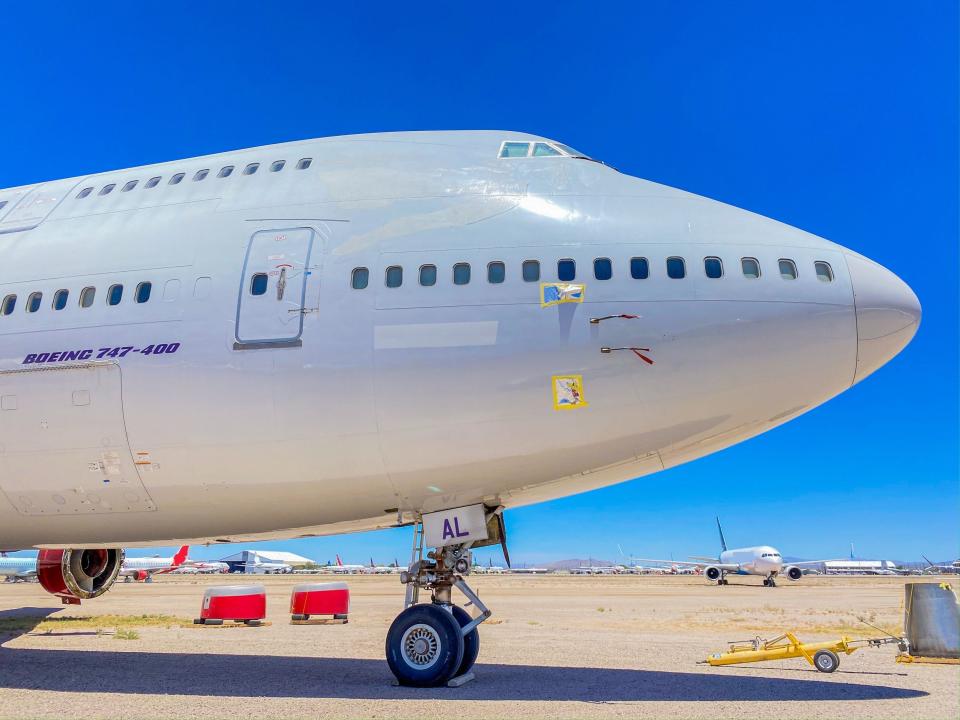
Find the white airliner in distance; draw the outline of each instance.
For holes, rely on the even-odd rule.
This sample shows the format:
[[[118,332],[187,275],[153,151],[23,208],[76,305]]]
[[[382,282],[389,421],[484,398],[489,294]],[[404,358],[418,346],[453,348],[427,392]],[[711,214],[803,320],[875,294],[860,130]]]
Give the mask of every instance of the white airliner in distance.
[[[720,585],[728,585],[727,574],[762,576],[764,586],[775,587],[777,578],[781,573],[794,582],[802,578],[804,572],[801,566],[821,564],[823,560],[794,562],[786,565],[780,552],[771,546],[762,546],[728,549],[718,517],[716,521],[720,541],[721,551],[718,557],[697,557],[692,561],[641,559],[642,562],[660,563],[674,567],[684,567],[699,571],[708,579]]]
[[[0,556],[0,576],[4,576],[9,579],[22,580],[28,580],[36,577],[37,561],[35,557],[12,557]]]
[[[139,581],[152,582],[152,575],[166,573],[183,566],[187,560],[189,545],[182,545],[173,557],[161,557],[157,556],[147,557],[132,557],[124,556],[119,574],[124,577],[127,582]]]
[[[402,575],[408,605],[387,633],[387,663],[403,684],[438,685],[469,668],[476,656],[477,624],[490,614],[468,594],[480,616],[472,620],[451,598],[453,586],[467,594],[471,547],[505,541],[502,511],[656,473],[741,442],[797,417],[861,381],[896,355],[912,338],[922,317],[918,298],[896,275],[852,250],[754,213],[624,174],[548,138],[507,131],[453,131],[345,136],[268,146],[0,190],[0,550],[39,548],[39,581],[66,603],[94,597],[109,589],[120,571],[121,547],[265,540],[413,525],[415,563]],[[430,591],[433,602],[419,603],[419,590]]]

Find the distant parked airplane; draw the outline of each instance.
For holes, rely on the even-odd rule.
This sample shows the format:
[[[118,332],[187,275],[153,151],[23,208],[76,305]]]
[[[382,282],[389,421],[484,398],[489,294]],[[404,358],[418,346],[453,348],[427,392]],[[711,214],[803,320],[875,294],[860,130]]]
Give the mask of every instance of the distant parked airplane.
[[[24,580],[31,579],[36,576],[36,557],[12,557],[0,556],[0,575],[19,580]]]
[[[173,557],[124,557],[119,574],[124,577],[126,582],[142,581],[147,582],[152,582],[152,575],[166,573],[182,566],[187,559],[189,545],[183,545]]]
[[[645,559],[639,559],[643,562],[661,563],[675,567],[685,567],[702,570],[705,576],[719,585],[728,585],[727,574],[763,576],[763,586],[776,587],[776,576],[782,573],[795,582],[803,576],[803,570],[800,566],[817,564],[823,561],[810,561],[794,562],[785,566],[781,553],[771,546],[757,546],[728,550],[718,516],[716,520],[722,551],[718,557],[695,557],[693,561],[684,561]]]

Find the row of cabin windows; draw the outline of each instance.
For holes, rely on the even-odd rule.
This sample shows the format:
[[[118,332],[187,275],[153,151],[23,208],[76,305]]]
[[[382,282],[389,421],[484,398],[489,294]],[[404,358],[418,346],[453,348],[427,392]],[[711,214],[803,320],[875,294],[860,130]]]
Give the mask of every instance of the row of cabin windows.
[[[687,276],[686,259],[676,256],[666,258],[666,275],[672,279],[682,279]],[[650,272],[649,260],[645,257],[632,257],[629,262],[630,276],[637,280],[648,279]],[[603,281],[613,279],[613,262],[608,258],[594,258],[593,269],[594,278]],[[576,279],[576,264],[573,259],[565,258],[557,261],[557,276],[559,281],[568,282]],[[711,279],[718,279],[724,276],[723,261],[718,257],[711,256],[703,259],[704,274]],[[487,264],[487,282],[493,284],[504,283],[506,276],[506,267],[503,261],[494,261]],[[471,265],[460,261],[452,266],[452,277],[454,285],[467,285],[471,280]],[[521,275],[524,282],[538,282],[541,276],[540,262],[536,260],[525,260],[521,266]],[[740,261],[742,276],[749,279],[759,279],[761,275],[760,263],[756,258],[743,257]],[[385,269],[385,285],[389,288],[399,288],[403,282],[403,267],[393,264]],[[419,268],[419,285],[432,287],[437,281],[437,266],[432,264],[425,264]],[[797,264],[791,259],[782,258],[777,261],[781,279],[794,280],[798,278]],[[351,273],[351,287],[358,290],[367,288],[369,282],[369,270],[365,267],[357,267]],[[830,264],[824,261],[815,261],[814,268],[817,278],[824,282],[832,282],[835,278]],[[260,294],[266,291],[265,275],[262,290],[258,293],[255,287],[250,288],[253,294]]]
[[[254,175],[260,167],[260,163],[254,162],[244,167],[240,174],[246,176]],[[221,168],[217,174],[216,178],[227,178],[234,174],[235,166],[229,165]],[[269,172],[279,172],[283,170],[286,164],[286,160],[277,160],[269,165]],[[147,180],[142,186],[146,189],[153,188],[160,184],[163,176],[156,176]],[[211,169],[202,169],[193,174],[192,181],[198,182],[207,178]],[[176,185],[183,181],[186,174],[181,172],[171,176],[167,182],[168,185]],[[313,158],[302,158],[296,164],[296,169],[305,170],[311,166]],[[103,186],[96,195],[102,196],[110,194],[116,187],[116,182]],[[122,186],[120,192],[129,192],[138,186],[140,180],[131,180]],[[82,199],[92,194],[94,187],[88,186],[79,191],[75,198]],[[4,204],[0,204],[1,209]]]
[[[65,309],[69,303],[70,291],[66,289],[59,289],[53,293],[50,305],[53,311],[60,311]],[[124,285],[118,283],[110,286],[107,290],[105,299],[108,306],[115,306],[120,304],[124,295]],[[95,304],[97,289],[91,285],[82,289],[79,294],[78,305],[82,308],[90,308]],[[137,285],[134,292],[134,302],[140,304],[148,302],[151,296],[152,288],[152,282],[144,281]],[[28,295],[24,304],[25,312],[34,313],[39,311],[43,304],[43,293],[38,290]],[[9,316],[15,311],[18,300],[17,294],[8,294],[0,304],[0,316]]]

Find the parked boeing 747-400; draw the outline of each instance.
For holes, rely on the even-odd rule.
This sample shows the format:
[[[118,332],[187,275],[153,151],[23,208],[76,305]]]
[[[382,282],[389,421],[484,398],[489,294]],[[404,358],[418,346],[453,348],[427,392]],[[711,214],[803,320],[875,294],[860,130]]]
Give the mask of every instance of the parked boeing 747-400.
[[[901,351],[917,330],[922,310],[913,291],[893,273],[852,250],[753,213],[618,172],[558,142],[518,132],[480,131],[358,135],[284,144],[0,190],[0,549],[39,548],[39,581],[66,603],[94,597],[109,589],[121,569],[121,547],[304,537],[407,525],[415,528],[414,559],[405,573],[406,607],[388,632],[388,665],[403,684],[438,685],[468,670],[478,651],[477,625],[491,614],[466,583],[473,547],[506,542],[502,510],[642,477],[709,454],[783,424],[858,383]],[[475,618],[453,603],[453,586],[474,602]]]

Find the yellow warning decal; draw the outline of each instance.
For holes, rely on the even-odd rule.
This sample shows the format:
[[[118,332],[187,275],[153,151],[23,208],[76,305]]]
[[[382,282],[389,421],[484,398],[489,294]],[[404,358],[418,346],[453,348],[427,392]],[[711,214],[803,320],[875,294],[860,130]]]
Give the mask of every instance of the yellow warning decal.
[[[540,295],[541,307],[547,307],[567,303],[583,303],[585,292],[585,284],[581,283],[541,283],[540,288]]]
[[[588,405],[584,396],[582,375],[559,375],[552,377],[553,398],[555,410],[563,410],[580,408]]]

